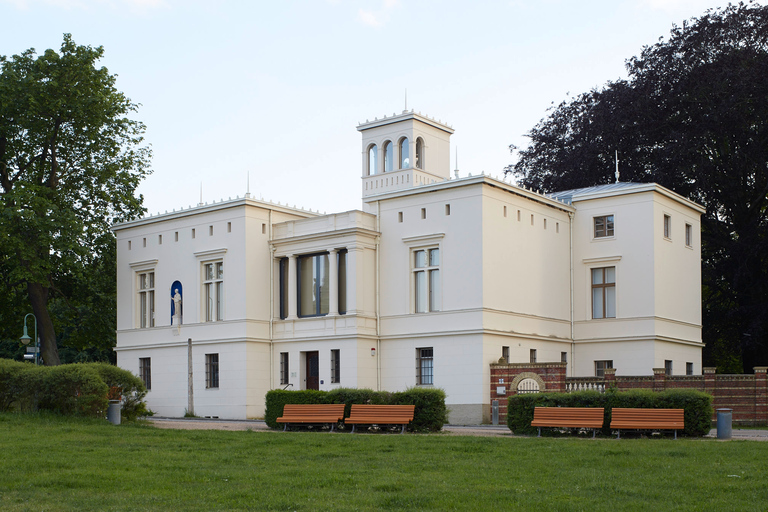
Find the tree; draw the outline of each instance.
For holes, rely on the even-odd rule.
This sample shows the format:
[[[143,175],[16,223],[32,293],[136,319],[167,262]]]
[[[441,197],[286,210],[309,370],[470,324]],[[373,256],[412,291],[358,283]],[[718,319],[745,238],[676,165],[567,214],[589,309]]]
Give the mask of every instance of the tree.
[[[65,34],[60,52],[49,49],[36,58],[34,48],[9,58],[0,56],[0,241],[0,266],[4,271],[3,280],[9,293],[21,290],[25,293],[38,322],[42,356],[47,365],[59,364],[55,325],[58,321],[50,313],[52,301],[57,303],[57,314],[69,308],[69,314],[82,315],[77,304],[69,304],[76,283],[87,284],[96,281],[94,265],[104,261],[103,252],[113,241],[109,228],[112,223],[133,218],[143,212],[142,197],[134,194],[140,180],[149,173],[150,150],[143,143],[144,124],[128,118],[138,107],[115,88],[116,77],[95,63],[103,56],[103,47],[77,46],[69,34]],[[115,279],[111,268],[109,279]]]
[[[614,178],[614,154],[619,151],[621,181],[656,182],[707,207],[702,220],[703,333],[705,362],[733,372],[768,363],[768,7],[741,4],[710,11],[680,27],[674,26],[668,39],[643,48],[640,56],[627,60],[628,79],[612,82],[560,104],[528,133],[532,143],[520,153],[518,161],[506,169],[526,185],[546,191],[563,190],[613,182]]]

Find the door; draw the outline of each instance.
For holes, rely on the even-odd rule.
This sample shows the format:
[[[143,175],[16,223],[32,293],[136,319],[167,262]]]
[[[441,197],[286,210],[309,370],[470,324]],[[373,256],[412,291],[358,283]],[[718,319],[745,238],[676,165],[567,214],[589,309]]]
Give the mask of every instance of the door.
[[[312,352],[306,352],[306,389],[319,390],[319,351],[314,351]]]

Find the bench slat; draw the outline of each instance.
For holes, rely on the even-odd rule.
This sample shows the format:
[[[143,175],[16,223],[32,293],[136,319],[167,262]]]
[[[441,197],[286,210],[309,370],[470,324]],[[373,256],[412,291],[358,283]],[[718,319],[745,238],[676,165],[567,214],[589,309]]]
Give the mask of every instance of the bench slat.
[[[604,408],[584,408],[562,407],[536,407],[534,410],[534,419],[531,424],[532,426],[543,427],[602,428],[604,420]]]
[[[354,425],[402,425],[404,430],[405,426],[414,419],[415,405],[382,405],[352,404],[351,409],[350,416],[345,419],[345,424],[352,424],[354,432]]]
[[[617,430],[620,438],[620,429],[653,430],[675,430],[675,438],[677,433],[676,431],[684,429],[684,409],[652,409],[630,408],[614,408],[612,411],[612,417],[610,427]]]
[[[345,404],[285,404],[282,416],[275,420],[279,423],[283,423],[287,425],[291,423],[316,424],[330,423],[333,431],[333,425],[343,419]]]

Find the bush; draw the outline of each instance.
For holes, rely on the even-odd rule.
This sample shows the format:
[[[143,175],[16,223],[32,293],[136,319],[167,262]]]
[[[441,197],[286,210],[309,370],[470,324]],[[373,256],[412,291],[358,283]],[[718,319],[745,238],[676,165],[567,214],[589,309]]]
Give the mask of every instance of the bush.
[[[30,364],[0,358],[0,411],[31,411],[46,410],[62,414],[101,417],[105,416],[110,388],[119,389],[123,396],[122,419],[130,421],[142,416],[152,415],[143,401],[147,391],[142,381],[131,373],[118,367],[103,363],[70,364],[53,367],[37,367]]]
[[[304,390],[291,391],[281,390],[270,390],[266,396],[266,402],[265,421],[269,427],[277,429],[280,425],[275,420],[282,415],[284,404],[338,404],[345,403],[345,417],[349,416],[352,404],[407,405],[415,405],[414,419],[407,429],[413,431],[440,431],[447,420],[447,409],[445,405],[445,393],[442,389],[412,388],[402,392],[379,392],[368,389],[340,388],[330,391]]]
[[[672,408],[685,410],[685,428],[682,434],[690,436],[701,436],[707,434],[710,430],[712,414],[712,396],[696,390],[670,390],[662,392],[654,392],[647,390],[634,390],[622,392],[608,392],[601,394],[594,391],[585,391],[570,393],[545,393],[513,395],[509,399],[507,413],[507,425],[515,434],[535,434],[538,428],[531,426],[535,407],[604,407],[605,417],[602,430],[603,434],[610,435],[611,410],[615,407],[622,408]]]
[[[91,367],[97,372],[105,383],[110,389],[114,388],[118,388],[122,396],[122,401],[121,420],[126,421],[134,421],[140,417],[151,416],[155,414],[147,408],[144,399],[147,393],[146,387],[143,381],[132,373],[116,366],[106,363],[83,363],[83,366]]]

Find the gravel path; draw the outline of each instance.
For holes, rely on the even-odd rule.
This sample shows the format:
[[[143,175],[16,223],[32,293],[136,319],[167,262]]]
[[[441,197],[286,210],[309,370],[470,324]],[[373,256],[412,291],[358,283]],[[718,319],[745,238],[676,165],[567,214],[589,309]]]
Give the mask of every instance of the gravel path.
[[[190,430],[209,430],[252,431],[280,432],[270,429],[263,420],[227,420],[192,418],[166,418],[154,417],[148,419],[156,428]],[[515,437],[506,426],[476,425],[445,425],[443,431],[450,435],[464,435],[502,437]],[[737,440],[747,440],[768,441],[768,430],[748,429],[736,429],[732,430],[732,439]],[[717,431],[713,429],[705,438],[716,438]]]

